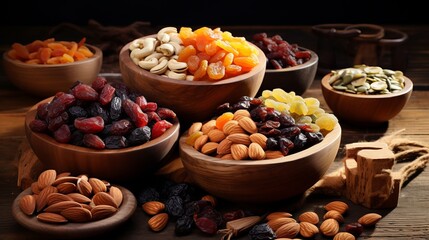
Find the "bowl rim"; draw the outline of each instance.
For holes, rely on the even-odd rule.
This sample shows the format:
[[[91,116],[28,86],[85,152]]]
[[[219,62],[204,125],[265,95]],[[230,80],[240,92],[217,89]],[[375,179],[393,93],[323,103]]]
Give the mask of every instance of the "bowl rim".
[[[94,45],[88,44],[85,43],[85,47],[86,46],[90,49],[91,49],[94,54],[92,57],[77,61],[72,62],[70,63],[48,64],[28,64],[18,60],[11,59],[8,55],[8,51],[12,49],[8,48],[3,54],[3,60],[8,62],[14,65],[24,68],[32,68],[30,69],[45,68],[47,69],[52,68],[57,68],[62,67],[77,66],[90,62],[96,61],[103,56],[103,53],[101,49]]]
[[[311,54],[311,56],[309,60],[303,63],[296,66],[283,68],[279,69],[268,69],[268,68],[264,71],[267,73],[277,73],[294,71],[299,70],[310,67],[318,63],[319,58],[317,53],[314,51],[310,49],[302,47],[298,47],[298,49],[305,51],[309,51]]]
[[[318,152],[324,148],[333,145],[340,137],[341,139],[342,131],[341,125],[337,123],[334,128],[334,129],[327,133],[322,141],[308,148],[298,152],[285,156],[278,158],[273,159],[255,160],[226,160],[207,155],[200,152],[195,149],[191,146],[186,143],[187,131],[179,138],[179,144],[180,150],[185,152],[186,154],[191,155],[199,160],[220,165],[231,166],[248,166],[269,165],[273,165],[297,161],[301,159],[309,156]],[[182,161],[185,161],[182,157]]]
[[[39,104],[51,101],[54,97],[49,97],[37,103],[30,108],[27,112],[25,116],[25,129],[27,138],[31,135],[36,138],[40,141],[47,143],[52,146],[58,147],[60,149],[82,153],[91,154],[100,154],[104,155],[113,154],[133,152],[134,151],[144,149],[148,149],[161,143],[167,141],[174,136],[175,132],[180,131],[180,123],[178,118],[176,117],[174,121],[172,126],[164,132],[161,136],[140,145],[118,149],[90,149],[92,148],[78,146],[66,143],[61,143],[57,142],[54,138],[45,133],[41,133],[35,132],[30,129],[29,124],[35,117],[37,113],[37,107]]]
[[[250,44],[252,45],[258,50],[259,54],[258,53],[259,64],[251,69],[250,71],[230,78],[214,81],[201,80],[197,81],[193,81],[181,80],[173,79],[152,73],[134,64],[130,58],[129,49],[130,44],[137,39],[141,39],[149,37],[156,37],[156,34],[151,34],[133,40],[124,45],[121,49],[119,53],[119,61],[120,65],[128,66],[130,70],[140,75],[144,75],[141,73],[146,73],[153,77],[157,81],[170,83],[184,85],[190,85],[194,86],[201,85],[206,86],[221,85],[225,85],[233,83],[238,82],[251,77],[255,75],[255,73],[265,70],[266,64],[266,57],[264,53],[261,49],[251,42],[246,40]],[[121,69],[122,72],[122,66]]]
[[[405,85],[403,89],[401,91],[393,93],[383,94],[376,94],[372,95],[362,94],[356,94],[335,90],[329,83],[329,79],[332,74],[333,73],[328,73],[321,79],[321,83],[322,89],[326,90],[331,93],[334,94],[352,98],[363,99],[386,99],[393,98],[395,97],[404,95],[412,91],[413,87],[413,82],[408,77],[404,76]]]

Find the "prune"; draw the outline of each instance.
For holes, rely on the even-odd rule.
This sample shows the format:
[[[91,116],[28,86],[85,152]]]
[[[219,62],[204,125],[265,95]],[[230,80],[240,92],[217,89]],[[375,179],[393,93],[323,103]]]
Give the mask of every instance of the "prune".
[[[304,149],[307,147],[307,143],[308,143],[306,135],[302,133],[300,133],[295,137],[293,141],[294,145],[293,153]]]
[[[176,220],[175,227],[175,231],[174,231],[176,235],[181,236],[187,235],[191,233],[193,229],[194,223],[194,222],[191,216],[183,215]]]
[[[243,101],[240,101],[232,105],[232,111],[235,111],[241,109],[249,109],[250,107],[250,101],[246,100],[241,100]]]
[[[301,133],[301,129],[297,126],[289,126],[291,127],[286,127],[281,129],[281,136],[291,139],[292,139],[296,136]]]
[[[285,137],[281,137],[279,140],[279,148],[283,155],[286,156],[290,151],[290,150],[294,149],[294,142]]]
[[[108,149],[117,149],[124,148],[128,146],[127,141],[127,139],[123,136],[109,136],[104,139],[105,144],[105,148]]]
[[[279,143],[277,139],[273,137],[268,137],[266,142],[266,146],[268,150],[275,150],[279,149]]]
[[[357,238],[361,235],[363,231],[363,227],[360,223],[356,222],[352,222],[354,223],[350,223],[345,226],[345,231],[350,233],[356,237]]]
[[[183,215],[184,215],[185,210],[184,208],[184,204],[182,198],[178,196],[170,196],[165,202],[165,209],[168,214],[173,217],[177,218]]]
[[[309,145],[313,145],[322,141],[323,139],[323,134],[320,132],[304,132],[305,136],[306,135]]]
[[[231,109],[230,103],[224,103],[220,105],[216,108],[215,115],[219,116],[220,115],[224,113],[224,112],[228,112],[232,111],[232,107]]]
[[[251,240],[272,240],[276,239],[276,235],[275,233],[267,223],[261,223],[263,224],[258,224],[254,226],[250,229],[249,234],[248,234]]]
[[[138,194],[138,197],[137,197],[140,204],[140,205],[145,203],[149,201],[159,201],[160,199],[160,193],[153,187],[149,187],[144,189]]]
[[[145,143],[151,139],[151,131],[150,127],[146,126],[142,127],[136,128],[130,133],[130,135],[128,136],[129,144],[133,146],[138,145]]]
[[[71,132],[71,137],[69,143],[77,146],[84,146],[83,142],[83,138],[84,134],[80,131],[76,130],[77,131],[71,131],[72,133]]]

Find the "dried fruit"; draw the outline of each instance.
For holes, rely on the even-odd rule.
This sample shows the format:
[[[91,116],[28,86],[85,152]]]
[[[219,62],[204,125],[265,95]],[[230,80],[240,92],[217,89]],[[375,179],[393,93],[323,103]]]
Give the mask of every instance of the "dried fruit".
[[[160,213],[156,215],[155,215],[148,220],[148,225],[150,229],[156,232],[158,232],[164,229],[166,226],[168,222],[169,217],[167,213]]]

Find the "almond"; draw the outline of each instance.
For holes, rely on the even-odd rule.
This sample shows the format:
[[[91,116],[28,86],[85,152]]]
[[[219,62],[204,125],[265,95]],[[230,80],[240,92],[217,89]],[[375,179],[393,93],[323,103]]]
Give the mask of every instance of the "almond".
[[[299,215],[298,220],[301,222],[308,222],[313,224],[317,224],[319,222],[319,218],[317,214],[317,213],[311,211],[307,211]]]
[[[155,215],[148,220],[148,225],[150,229],[156,232],[160,231],[164,229],[168,222],[168,218],[169,218],[167,213],[160,213],[156,215]]]
[[[269,221],[273,219],[287,217],[287,218],[291,218],[293,215],[291,213],[287,212],[273,212],[271,213],[266,216],[266,220]]]
[[[246,145],[242,144],[232,144],[231,147],[231,153],[234,160],[239,160],[248,159],[249,157],[248,152],[248,148]]]
[[[212,142],[208,142],[202,146],[201,151],[203,154],[210,155],[214,153],[216,153],[218,145],[220,144],[218,143]]]
[[[63,183],[71,183],[76,184],[78,179],[79,179],[78,177],[70,176],[65,176],[61,177],[58,177],[52,184],[53,186],[57,186]]]
[[[207,143],[209,139],[208,137],[209,136],[204,134],[200,136],[195,140],[195,141],[193,146],[196,150],[201,151],[202,146]]]
[[[55,180],[57,175],[55,170],[51,169],[50,169],[43,171],[38,177],[37,183],[39,189],[42,189],[46,187],[51,185]]]
[[[296,220],[290,217],[277,217],[279,218],[274,218],[268,221],[267,223],[271,228],[274,232],[275,231],[280,227],[283,225],[288,224],[286,223],[296,222]]]
[[[63,194],[67,194],[75,192],[77,189],[77,187],[75,183],[67,182],[65,182],[58,185],[57,186],[58,192]]]
[[[226,136],[224,132],[222,130],[218,129],[213,129],[209,131],[207,135],[210,141],[213,142],[219,143],[220,142],[224,139],[226,138]]]
[[[315,236],[315,235],[319,233],[319,229],[318,228],[315,224],[308,222],[300,222],[300,235],[304,237],[305,238],[311,238]]]
[[[236,144],[243,144],[247,146],[250,145],[251,141],[250,140],[249,135],[248,135],[244,133],[233,133],[235,134],[231,134],[226,137],[227,139]]]
[[[358,223],[359,223],[364,226],[374,226],[380,219],[381,221],[382,216],[380,214],[374,213],[367,213],[358,219]]]
[[[48,206],[59,202],[68,201],[72,201],[74,200],[70,197],[64,194],[60,193],[56,192],[58,193],[52,193],[48,196],[47,200],[47,204]]]
[[[162,212],[165,208],[165,204],[161,202],[157,201],[148,201],[142,205],[143,210],[148,214],[151,215],[155,215]]]
[[[55,193],[58,191],[56,187],[51,186],[47,186],[42,190],[37,198],[36,203],[36,208],[37,212],[39,212],[46,206],[48,201],[48,197],[51,193]]]
[[[61,215],[56,213],[45,212],[38,214],[36,218],[38,219],[37,220],[42,222],[49,223],[67,223],[68,221],[65,217]]]
[[[326,212],[323,218],[323,219],[327,219],[332,218],[336,220],[340,223],[343,223],[344,221],[344,216],[343,218],[342,214],[335,210],[331,210],[327,212]]]
[[[213,119],[208,121],[202,125],[201,130],[205,135],[211,130],[216,128],[216,120]]]
[[[103,183],[100,179],[96,178],[92,177],[94,178],[89,178],[89,180],[88,181],[92,188],[92,191],[94,194],[100,192],[106,192],[107,190],[107,188],[104,182]]]
[[[87,209],[80,206],[78,207],[71,207],[64,210],[59,213],[63,216],[68,220],[71,222],[74,222],[81,223],[90,221],[92,217],[91,211]]]
[[[293,238],[297,236],[300,231],[300,227],[299,223],[295,222],[291,222],[283,225],[276,230],[275,233],[277,238]]]
[[[217,154],[218,154],[222,155],[231,153],[231,148],[232,142],[226,138],[222,140],[219,144],[217,148]]]
[[[202,128],[202,124],[203,126],[202,122],[194,122],[189,128],[188,132],[188,136],[189,136],[196,132],[201,130]]]
[[[339,229],[339,223],[334,219],[330,218],[323,221],[320,226],[319,229],[322,234],[329,237],[333,237],[334,236],[338,233]]]
[[[98,192],[93,196],[92,201],[96,206],[99,205],[108,205],[112,206],[116,208],[118,207],[115,201],[112,196],[108,193],[104,192]]]
[[[248,154],[251,159],[256,160],[260,160],[265,159],[265,152],[259,144],[255,143],[252,142],[249,146],[248,150]]]
[[[91,202],[91,199],[86,196],[83,195],[79,193],[70,193],[66,195],[70,197],[73,199],[73,200],[79,203],[87,203]]]
[[[58,174],[57,173],[56,179],[63,177],[71,176],[71,173],[69,172],[63,172]]]
[[[84,180],[88,181],[89,179],[88,175],[85,174],[81,174],[76,177],[78,178],[82,178]]]
[[[245,109],[239,109],[234,112],[234,116],[233,119],[238,121],[239,120],[243,117],[249,117],[251,116],[249,111]]]
[[[331,210],[335,210],[339,212],[339,213],[343,215],[348,209],[348,205],[344,202],[340,201],[332,201],[324,206],[325,210],[329,211]]]
[[[265,150],[266,159],[274,159],[284,157],[283,153],[281,151],[275,150],[267,150],[266,152]]]
[[[111,216],[117,212],[118,210],[118,209],[112,206],[108,205],[97,205],[91,209],[92,219],[93,221],[103,219]]]
[[[355,236],[350,233],[346,232],[341,232],[337,233],[334,237],[333,240],[354,240],[356,239]]]
[[[92,187],[90,183],[84,178],[79,178],[76,185],[77,186],[77,190],[83,195],[88,197],[91,196],[92,192]]]
[[[259,132],[255,122],[249,117],[245,116],[242,116],[238,122],[239,126],[240,126],[247,132],[251,134]]]
[[[35,183],[34,181],[31,185],[31,189],[32,193],[37,194],[39,194],[41,190],[42,189],[39,189],[37,181]]]
[[[36,198],[32,195],[29,194],[22,197],[19,202],[19,206],[22,212],[26,214],[27,215],[32,215],[34,212],[36,208]]]
[[[223,131],[226,135],[230,135],[236,133],[245,133],[245,131],[240,125],[239,127],[238,121],[234,120],[229,120],[223,127]]]
[[[226,154],[221,157],[221,159],[226,160],[233,160],[232,154],[228,153],[230,154]]]
[[[81,207],[80,203],[76,202],[72,200],[68,200],[70,201],[64,201],[55,203],[49,206],[44,209],[44,212],[48,212],[59,213],[64,210],[68,208],[75,207]]]
[[[250,135],[249,138],[251,141],[251,142],[259,144],[265,151],[266,147],[267,137],[264,135],[260,133],[254,133]]]
[[[123,199],[123,194],[121,190],[117,187],[115,186],[111,186],[109,190],[109,194],[111,195],[115,202],[117,207],[119,208],[121,206]]]

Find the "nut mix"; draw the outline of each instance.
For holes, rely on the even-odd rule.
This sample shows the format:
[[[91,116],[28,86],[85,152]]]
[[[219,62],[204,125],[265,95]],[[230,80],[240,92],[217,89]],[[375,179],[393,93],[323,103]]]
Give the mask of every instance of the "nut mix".
[[[70,88],[69,92],[58,92],[50,102],[41,103],[37,107],[37,114],[35,119],[28,124],[33,132],[46,133],[53,137],[57,142],[97,149],[118,149],[142,144],[160,136],[173,125],[176,115],[171,109],[159,106],[154,102],[148,102],[145,97],[129,90],[125,85],[119,82],[108,83],[104,77],[98,76],[91,85],[78,82]]]
[[[93,177],[89,177],[86,175],[72,176],[68,173],[64,173],[58,174],[54,169],[49,169],[42,172],[36,181],[31,184],[31,193],[22,197],[19,202],[19,207],[23,213],[29,216],[36,216],[38,221],[55,224],[71,222],[80,223],[95,221],[107,218],[115,214],[121,205],[123,200],[123,196],[122,192],[118,187],[111,185],[107,182]],[[71,186],[66,188],[60,186]]]

